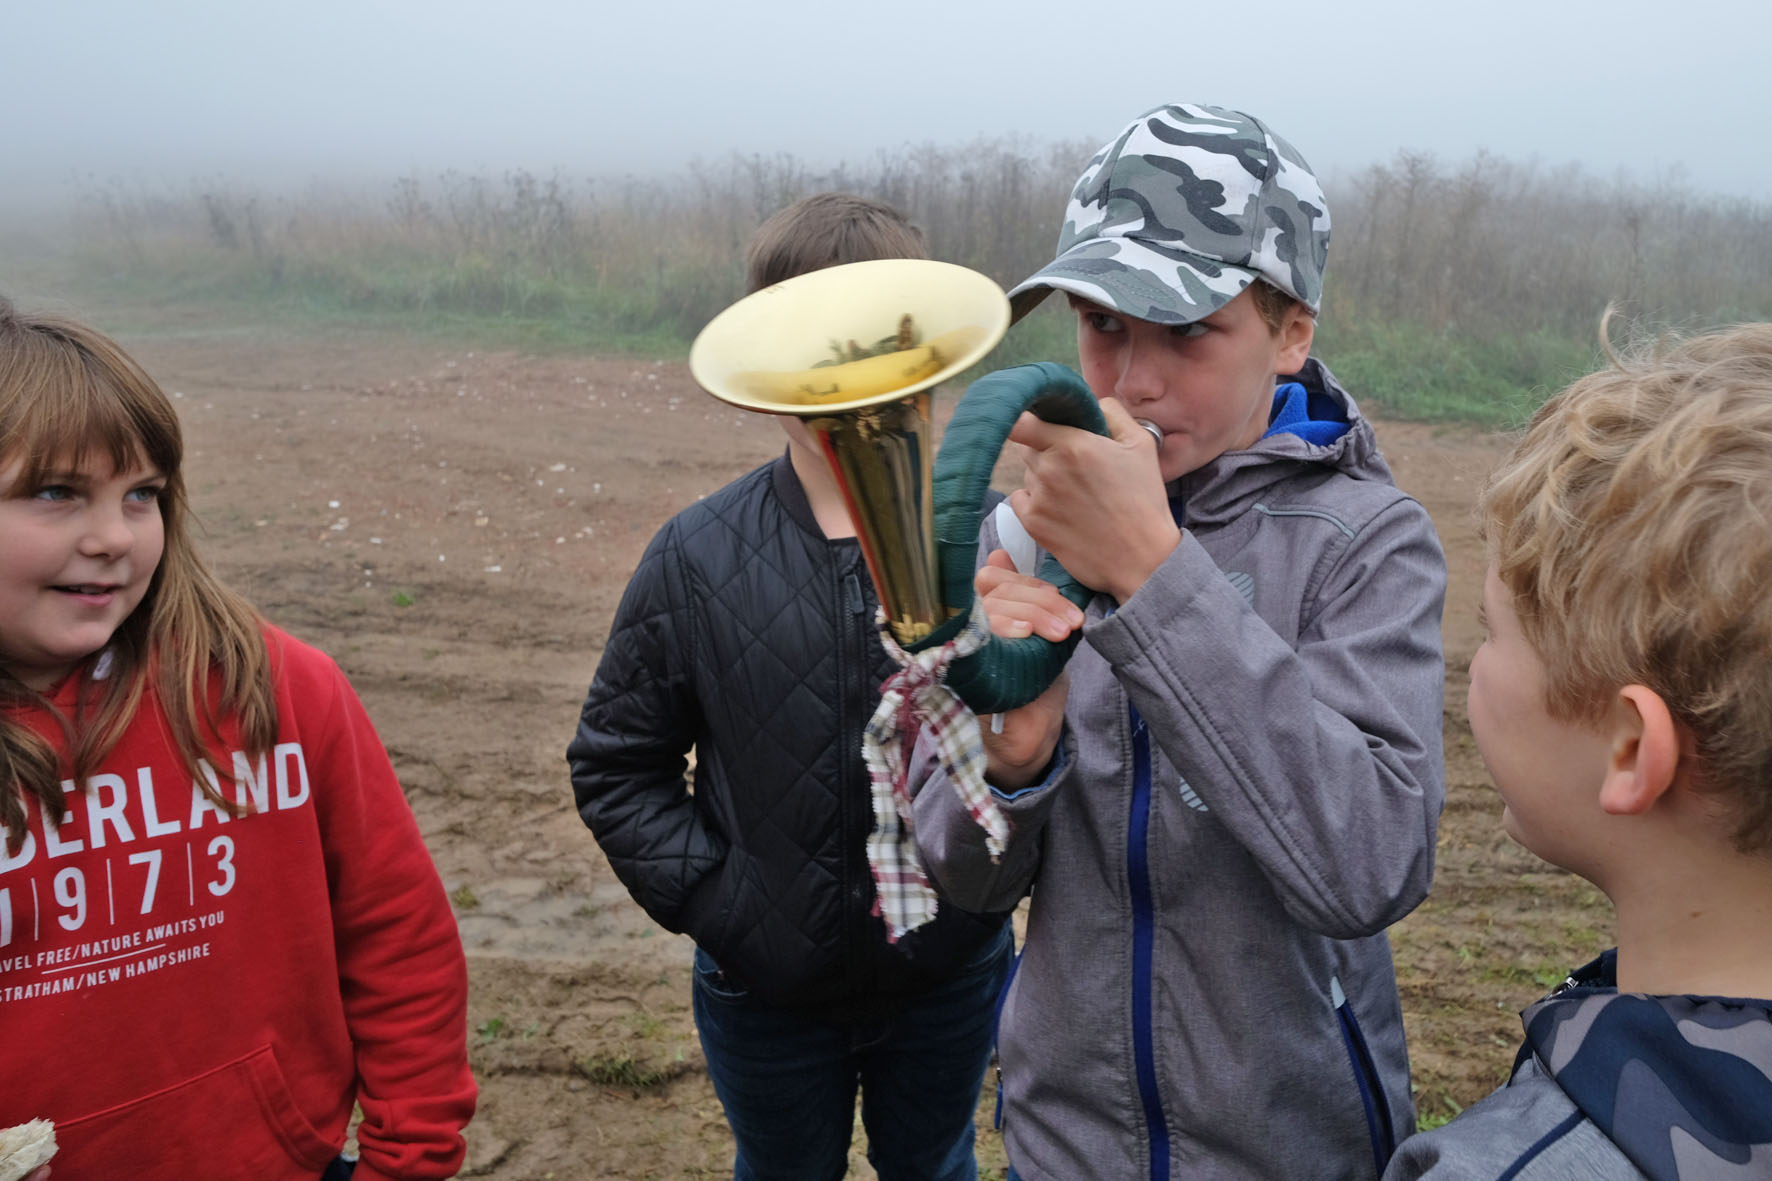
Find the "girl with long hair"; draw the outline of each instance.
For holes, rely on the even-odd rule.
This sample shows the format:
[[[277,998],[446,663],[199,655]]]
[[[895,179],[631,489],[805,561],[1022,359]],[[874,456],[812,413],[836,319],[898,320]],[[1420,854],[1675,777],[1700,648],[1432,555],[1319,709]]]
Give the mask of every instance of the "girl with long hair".
[[[362,1111],[356,1179],[446,1177],[458,1170],[477,1091],[466,1063],[465,963],[449,904],[386,754],[356,695],[331,659],[272,626],[208,570],[190,538],[181,431],[172,404],[142,368],[103,334],[67,318],[22,313],[0,298],[0,1039],[7,1083],[0,1091],[0,1127],[42,1117],[55,1122],[55,1170],[67,1176],[316,1178],[351,1175],[342,1150],[355,1105]]]

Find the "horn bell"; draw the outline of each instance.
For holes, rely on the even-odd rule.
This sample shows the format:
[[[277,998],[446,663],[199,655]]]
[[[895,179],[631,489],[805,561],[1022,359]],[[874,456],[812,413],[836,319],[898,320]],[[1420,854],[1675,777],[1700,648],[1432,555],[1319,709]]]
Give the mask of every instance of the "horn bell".
[[[935,455],[931,418],[932,389],[981,361],[1007,332],[1011,310],[1006,295],[991,278],[963,266],[930,260],[886,259],[839,265],[804,274],[751,294],[718,314],[698,335],[690,350],[691,374],[714,398],[749,411],[799,416],[815,436],[844,496],[872,578],[894,636],[902,646],[920,641],[955,612],[942,602],[933,523],[931,479]]]

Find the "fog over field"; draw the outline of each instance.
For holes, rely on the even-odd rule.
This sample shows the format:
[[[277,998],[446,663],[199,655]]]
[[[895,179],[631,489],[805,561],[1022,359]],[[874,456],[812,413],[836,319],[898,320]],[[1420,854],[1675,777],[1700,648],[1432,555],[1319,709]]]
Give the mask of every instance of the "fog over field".
[[[73,0],[8,6],[5,34],[10,117],[0,141],[0,212],[52,213],[95,185],[187,188],[217,182],[298,192],[316,183],[381,185],[399,174],[526,169],[588,177],[655,174],[734,154],[788,154],[819,166],[864,164],[881,151],[991,139],[1100,142],[1140,110],[1171,100],[1244,107],[1268,120],[1332,180],[1409,149],[1456,161],[1482,150],[1517,163],[1579,164],[1587,174],[1764,202],[1772,191],[1761,58],[1772,16],[1764,1],[1512,0],[1440,8],[1395,0],[1133,7],[1034,0],[905,0],[876,6],[785,0],[743,6],[709,0],[505,0],[314,0],[298,5],[251,5],[222,0]]]
[[[839,184],[895,203],[927,234],[932,254],[1012,284],[1049,260],[1064,196],[1088,153],[1141,111],[1174,100],[1246,108],[1296,144],[1323,176],[1335,217],[1326,300],[1313,349],[1378,422],[1398,482],[1436,521],[1451,572],[1445,616],[1447,787],[1432,896],[1393,932],[1419,1119],[1441,1124],[1508,1077],[1522,1009],[1616,939],[1604,897],[1510,842],[1464,714],[1487,553],[1471,502],[1515,426],[1551,392],[1601,363],[1598,325],[1612,306],[1611,339],[1772,317],[1772,99],[1763,79],[1772,7],[1766,0],[1500,0],[1453,6],[1398,0],[1257,0],[1243,4],[1060,4],[1052,0],[759,0],[0,0],[0,297],[85,320],[116,336],[178,402],[205,553],[270,619],[337,658],[375,720],[453,904],[469,956],[469,1057],[482,1088],[463,1175],[510,1181],[729,1174],[732,1145],[695,1036],[688,937],[666,935],[630,898],[573,810],[562,753],[634,563],[669,515],[781,452],[777,425],[707,398],[683,361],[696,334],[744,290],[743,245],[764,217],[804,193]],[[980,370],[1076,358],[1076,316],[1055,298],[1013,327]],[[988,1086],[979,1112],[981,1181],[1007,1167]],[[857,1146],[850,1178],[872,1178]]]

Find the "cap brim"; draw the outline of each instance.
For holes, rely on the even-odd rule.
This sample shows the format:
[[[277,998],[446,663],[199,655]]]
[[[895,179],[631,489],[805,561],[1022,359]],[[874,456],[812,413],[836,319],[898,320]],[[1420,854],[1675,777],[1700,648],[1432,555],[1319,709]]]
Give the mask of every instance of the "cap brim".
[[[1169,248],[1155,248],[1127,238],[1094,238],[1076,246],[1009,291],[1012,323],[1020,320],[1054,290],[1064,291],[1137,319],[1163,324],[1188,324],[1210,315],[1229,303],[1255,280],[1256,272]]]

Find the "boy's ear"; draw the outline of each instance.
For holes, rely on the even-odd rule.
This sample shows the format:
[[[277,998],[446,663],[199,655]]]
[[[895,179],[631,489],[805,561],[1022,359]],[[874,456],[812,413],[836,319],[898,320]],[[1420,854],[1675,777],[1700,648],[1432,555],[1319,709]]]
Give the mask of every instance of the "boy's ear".
[[[1294,303],[1287,308],[1278,333],[1279,339],[1276,374],[1292,374],[1301,369],[1308,357],[1314,339],[1315,319],[1303,304]]]
[[[1648,811],[1673,784],[1680,761],[1682,732],[1661,696],[1644,685],[1629,685],[1618,691],[1610,721],[1612,739],[1607,772],[1601,786],[1600,803],[1604,812],[1615,815],[1640,815]]]

